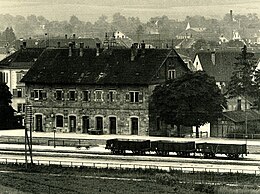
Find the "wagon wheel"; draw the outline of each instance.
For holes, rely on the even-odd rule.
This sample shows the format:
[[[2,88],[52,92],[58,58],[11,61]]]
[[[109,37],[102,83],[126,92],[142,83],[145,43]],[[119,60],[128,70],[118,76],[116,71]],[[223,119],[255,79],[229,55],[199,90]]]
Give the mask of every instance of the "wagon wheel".
[[[235,158],[235,154],[231,153],[227,154],[226,154],[229,159],[234,159]]]
[[[210,158],[215,158],[215,153],[210,153],[210,157],[209,155]]]
[[[189,157],[190,156],[190,152],[186,152],[185,155],[185,156]]]
[[[210,156],[210,154],[208,153],[204,153],[203,152],[204,158],[209,158]]]

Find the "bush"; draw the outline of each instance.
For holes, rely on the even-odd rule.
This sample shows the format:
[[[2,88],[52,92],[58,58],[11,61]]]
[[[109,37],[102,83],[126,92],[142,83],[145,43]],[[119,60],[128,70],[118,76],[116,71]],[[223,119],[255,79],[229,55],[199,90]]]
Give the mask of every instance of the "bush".
[[[212,185],[200,184],[196,184],[194,187],[194,191],[197,191],[211,194],[214,193],[214,186]]]
[[[176,176],[172,175],[171,175],[167,173],[165,175],[165,173],[163,174],[155,174],[155,181],[161,184],[172,186],[178,184],[179,182],[178,178]]]

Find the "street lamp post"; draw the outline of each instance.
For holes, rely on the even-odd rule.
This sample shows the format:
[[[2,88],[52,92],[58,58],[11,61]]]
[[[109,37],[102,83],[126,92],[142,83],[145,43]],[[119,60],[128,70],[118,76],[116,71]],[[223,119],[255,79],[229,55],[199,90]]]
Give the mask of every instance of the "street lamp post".
[[[247,94],[245,94],[245,140],[246,146],[247,148],[247,144],[248,132],[248,125],[247,110]],[[246,151],[246,155],[247,157],[247,153]]]
[[[56,147],[56,143],[55,138],[56,129],[54,128],[53,127],[54,137],[54,149]]]

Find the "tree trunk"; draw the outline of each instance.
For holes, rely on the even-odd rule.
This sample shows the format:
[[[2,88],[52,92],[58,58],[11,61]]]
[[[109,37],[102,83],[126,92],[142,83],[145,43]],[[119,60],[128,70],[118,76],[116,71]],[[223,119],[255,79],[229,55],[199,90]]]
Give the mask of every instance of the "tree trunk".
[[[196,126],[196,138],[199,138],[199,126]]]

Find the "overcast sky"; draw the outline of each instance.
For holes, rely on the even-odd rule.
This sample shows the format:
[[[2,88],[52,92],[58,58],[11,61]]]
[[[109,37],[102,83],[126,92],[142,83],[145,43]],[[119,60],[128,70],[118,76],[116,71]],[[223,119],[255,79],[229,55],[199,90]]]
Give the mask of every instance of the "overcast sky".
[[[171,19],[184,19],[187,15],[191,16],[196,15],[203,15],[210,18],[221,18],[232,9],[235,14],[260,13],[260,0],[0,0],[0,14],[22,15],[27,16],[33,14],[37,15],[42,15],[50,20],[68,20],[71,15],[76,15],[80,20],[95,22],[97,18],[103,14],[107,16],[111,19],[114,13],[118,12],[127,17],[139,17],[142,21],[146,21],[152,17],[166,15]]]

